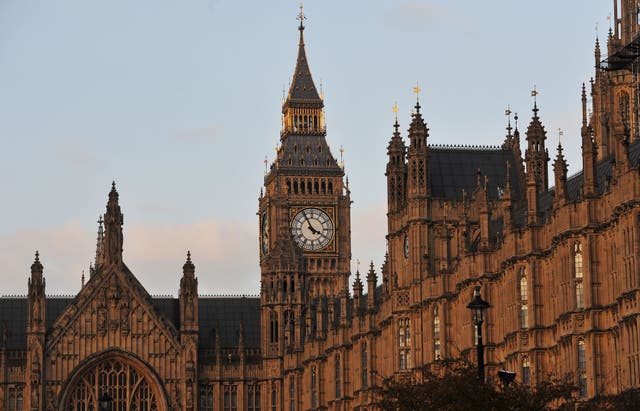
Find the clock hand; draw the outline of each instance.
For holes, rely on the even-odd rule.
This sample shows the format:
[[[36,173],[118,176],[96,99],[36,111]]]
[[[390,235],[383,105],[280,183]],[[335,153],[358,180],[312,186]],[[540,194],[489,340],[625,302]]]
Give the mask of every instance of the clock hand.
[[[303,215],[305,218],[309,226],[310,231],[314,234],[320,234],[320,232],[313,227],[310,220],[304,211],[303,210]]]

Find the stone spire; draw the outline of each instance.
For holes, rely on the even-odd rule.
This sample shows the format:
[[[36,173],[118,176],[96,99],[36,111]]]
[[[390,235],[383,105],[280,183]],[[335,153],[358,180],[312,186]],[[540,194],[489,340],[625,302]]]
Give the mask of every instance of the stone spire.
[[[369,311],[375,311],[375,291],[377,280],[377,276],[374,269],[373,260],[370,263],[370,268],[367,277],[368,294],[367,297],[367,307]]]
[[[533,115],[526,133],[528,145],[525,153],[527,180],[532,176],[536,186],[537,192],[545,191],[548,187],[548,172],[547,167],[549,159],[548,152],[545,147],[546,136],[546,132],[539,118],[538,113],[537,101],[534,100]],[[536,96],[538,92],[534,89],[531,96]]]
[[[45,310],[46,305],[45,300],[45,281],[43,277],[43,267],[39,259],[39,254],[36,250],[34,262],[31,266],[31,275],[28,282],[27,311],[28,318],[27,327],[27,359],[25,373],[27,377],[25,391],[25,409],[34,410],[42,410],[43,388],[42,390],[44,353],[43,348],[45,344],[46,319]]]
[[[122,224],[123,226],[123,216],[119,204],[119,195],[116,189],[115,183],[113,181],[104,217],[105,230],[104,243],[104,264],[118,264],[122,263],[123,240]]]
[[[103,225],[104,221],[101,214],[97,222],[99,225],[97,234],[96,245],[96,252],[94,266],[94,270],[104,263],[104,230]]]
[[[407,167],[405,158],[406,152],[406,146],[400,135],[397,114],[397,106],[393,106],[394,113],[396,113],[394,126],[394,131],[387,148],[388,160],[385,176],[387,177],[388,211],[395,212],[402,208],[406,203],[406,177]]]
[[[587,112],[587,100],[585,84],[583,82],[581,98],[582,102],[582,117],[581,138],[582,146],[583,168],[583,174],[584,180],[583,191],[585,196],[591,196],[596,194],[597,176],[596,177],[597,171],[596,167],[597,153],[596,146],[592,136],[594,130],[588,125]]]
[[[355,309],[358,314],[364,311],[362,295],[363,295],[363,284],[360,277],[359,268],[355,275],[355,280],[353,284],[354,300],[354,305]]]
[[[553,165],[555,178],[555,188],[554,207],[558,207],[563,205],[567,199],[567,189],[566,185],[567,179],[567,173],[568,169],[566,161],[563,154],[563,150],[561,145],[559,142],[557,149],[557,155]]]
[[[195,267],[191,259],[191,254],[188,250],[186,261],[183,266],[183,275],[180,281],[179,299],[180,315],[180,330],[183,337],[190,336],[196,336],[199,328],[198,323],[198,281],[195,277]]]
[[[322,98],[319,94],[313,80],[306,55],[304,39],[304,31],[305,27],[303,22],[306,18],[302,10],[302,4],[298,18],[300,22],[298,29],[300,33],[298,48],[298,55],[292,81],[286,98],[283,104],[282,112],[283,116],[283,132],[282,139],[286,135],[291,133],[316,134],[324,134],[324,118],[323,108],[324,106]]]

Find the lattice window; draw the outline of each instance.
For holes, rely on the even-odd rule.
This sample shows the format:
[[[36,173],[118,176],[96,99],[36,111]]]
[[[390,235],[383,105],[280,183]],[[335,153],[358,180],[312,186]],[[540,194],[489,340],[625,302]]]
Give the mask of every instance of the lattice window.
[[[407,370],[411,368],[411,339],[410,322],[409,318],[400,318],[398,324],[398,334],[399,356],[399,370]]]
[[[420,185],[424,184],[424,177],[425,173],[424,166],[424,161],[422,160],[420,160],[418,164],[418,180]]]
[[[584,308],[584,300],[583,277],[583,263],[582,246],[579,242],[574,244],[574,262],[575,300],[576,308],[580,309]]]
[[[97,409],[98,400],[104,393],[111,398],[111,409],[117,410],[136,411],[144,410],[149,411],[158,410],[158,404],[155,394],[146,378],[135,368],[129,364],[118,359],[113,358],[102,361],[95,366],[87,370],[81,375],[67,400],[63,409],[67,411],[92,411]]]
[[[316,409],[317,405],[317,370],[316,366],[312,366],[311,371],[311,407]]]
[[[367,343],[363,342],[361,345],[361,382],[362,388],[368,388],[368,360]]]
[[[260,386],[257,384],[252,384],[248,386],[248,411],[260,411],[261,407],[261,397]]]
[[[335,379],[334,377],[335,385],[335,396],[337,399],[341,398],[341,360],[340,355],[336,355],[335,358]]]
[[[519,278],[519,285],[520,307],[520,325],[521,329],[526,329],[529,327],[528,296],[528,283],[526,269],[521,267]]]
[[[23,410],[23,388],[18,386],[8,387],[7,394],[7,402],[8,410]]]
[[[525,356],[522,361],[522,383],[525,385],[530,385],[531,381],[530,367],[530,363],[529,358]]]
[[[210,385],[200,386],[200,399],[199,410],[204,411],[214,411],[214,398],[213,387]]]
[[[441,335],[440,318],[438,308],[436,305],[433,312],[433,330],[434,352],[434,356],[435,360],[441,360]]]
[[[237,411],[237,385],[224,385],[224,411]]]
[[[291,411],[295,411],[296,409],[296,405],[295,384],[295,378],[294,376],[290,376],[289,381],[289,410]]]

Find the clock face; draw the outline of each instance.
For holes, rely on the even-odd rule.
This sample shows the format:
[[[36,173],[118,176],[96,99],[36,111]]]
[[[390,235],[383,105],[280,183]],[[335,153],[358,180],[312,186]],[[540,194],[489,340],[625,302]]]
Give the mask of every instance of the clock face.
[[[409,239],[407,235],[405,235],[404,238],[404,255],[405,259],[408,258],[409,254]]]
[[[315,208],[306,208],[296,214],[293,219],[291,224],[291,228],[294,239],[299,247],[305,250],[314,251],[321,250],[329,244],[333,237],[333,224],[330,217],[322,210]]]
[[[260,236],[261,248],[263,255],[267,255],[269,250],[269,226],[267,214],[266,212],[261,215],[261,232]]]

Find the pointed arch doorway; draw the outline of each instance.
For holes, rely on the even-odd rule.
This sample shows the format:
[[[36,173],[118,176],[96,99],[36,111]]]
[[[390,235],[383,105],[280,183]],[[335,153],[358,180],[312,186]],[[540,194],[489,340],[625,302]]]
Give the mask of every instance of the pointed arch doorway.
[[[168,411],[167,399],[162,385],[156,373],[144,362],[131,354],[118,350],[109,351],[94,355],[78,365],[62,391],[59,411],[101,411],[100,401],[106,402],[106,410],[129,411]]]

